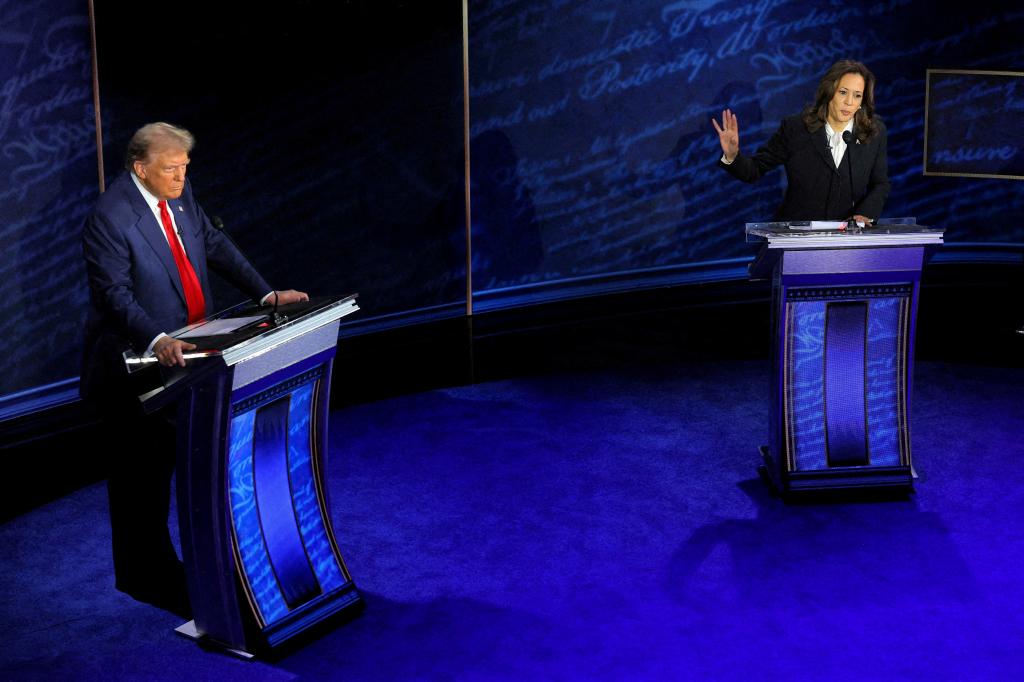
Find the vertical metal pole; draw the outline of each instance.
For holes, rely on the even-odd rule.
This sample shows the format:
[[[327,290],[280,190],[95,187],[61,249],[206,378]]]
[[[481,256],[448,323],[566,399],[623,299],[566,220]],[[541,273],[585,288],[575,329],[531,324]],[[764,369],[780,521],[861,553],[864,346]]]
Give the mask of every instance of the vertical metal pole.
[[[98,74],[98,67],[94,0],[89,0],[88,4],[91,48],[92,82],[94,112],[95,116],[95,128],[97,149],[98,181],[100,194],[105,191],[105,180],[103,154],[103,145]]]
[[[466,310],[469,374],[470,383],[475,381],[475,368],[473,324],[472,246],[471,193],[470,124],[469,59],[468,0],[462,0],[462,36],[463,58],[463,91],[464,173],[466,268]]]
[[[467,298],[466,313],[469,317],[473,314],[472,295],[472,250],[470,173],[471,169],[470,150],[469,54],[468,13],[468,0],[462,0],[463,67],[463,87],[464,105],[463,109],[464,137],[464,177],[465,213],[466,269],[466,288]]]

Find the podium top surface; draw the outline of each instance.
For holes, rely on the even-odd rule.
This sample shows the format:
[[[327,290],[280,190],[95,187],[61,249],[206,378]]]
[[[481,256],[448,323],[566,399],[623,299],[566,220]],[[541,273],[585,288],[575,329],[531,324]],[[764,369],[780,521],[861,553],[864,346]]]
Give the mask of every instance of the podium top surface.
[[[944,229],[918,225],[915,218],[893,218],[880,220],[871,227],[845,226],[845,222],[833,221],[758,222],[746,224],[747,242],[764,242],[767,249],[805,249],[861,247],[888,247],[918,245],[942,245]]]
[[[275,320],[272,306],[261,306],[251,303],[243,303],[222,311],[199,323],[171,332],[170,336],[180,338],[196,345],[196,349],[185,353],[185,359],[219,357],[229,366],[301,336],[359,310],[355,294],[339,297],[318,297],[309,301],[280,306]],[[130,351],[125,353],[125,362],[130,372],[156,362],[156,357],[139,357]],[[239,320],[242,324],[233,328],[231,320]],[[204,334],[207,329],[219,333]],[[225,324],[229,330],[217,329]]]

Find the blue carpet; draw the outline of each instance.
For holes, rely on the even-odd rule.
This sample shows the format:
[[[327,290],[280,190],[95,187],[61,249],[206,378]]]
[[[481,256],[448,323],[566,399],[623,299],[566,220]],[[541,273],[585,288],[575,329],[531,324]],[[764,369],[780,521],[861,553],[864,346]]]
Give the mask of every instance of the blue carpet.
[[[919,476],[915,495],[892,501],[786,504],[771,496],[756,474],[757,446],[767,441],[768,367],[763,361],[652,366],[622,370],[526,378],[427,392],[351,407],[331,414],[329,488],[339,544],[367,604],[365,613],[279,661],[247,663],[203,650],[173,634],[176,618],[113,590],[104,485],[92,485],[0,526],[5,583],[0,603],[0,679],[428,680],[525,679],[1015,679],[1024,665],[1024,588],[1017,569],[1023,562],[1024,370],[926,363],[917,369],[913,407],[913,452]]]

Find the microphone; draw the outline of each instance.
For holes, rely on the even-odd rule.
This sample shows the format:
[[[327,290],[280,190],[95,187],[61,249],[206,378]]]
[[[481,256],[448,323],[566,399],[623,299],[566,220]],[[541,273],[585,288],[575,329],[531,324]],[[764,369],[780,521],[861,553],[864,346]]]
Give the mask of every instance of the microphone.
[[[855,137],[851,131],[843,131],[842,138],[847,147],[848,173],[849,171],[851,207],[850,220],[856,228],[858,226],[855,217],[855,203],[856,205],[854,190],[852,148],[855,143]]]
[[[226,230],[223,222],[219,216],[211,216],[210,221],[216,230],[224,235],[246,261],[253,270],[256,270],[252,263],[241,249],[228,231]],[[288,317],[278,313],[278,295],[275,289],[273,295],[274,300],[272,312],[272,319],[274,324],[278,325],[288,321]]]

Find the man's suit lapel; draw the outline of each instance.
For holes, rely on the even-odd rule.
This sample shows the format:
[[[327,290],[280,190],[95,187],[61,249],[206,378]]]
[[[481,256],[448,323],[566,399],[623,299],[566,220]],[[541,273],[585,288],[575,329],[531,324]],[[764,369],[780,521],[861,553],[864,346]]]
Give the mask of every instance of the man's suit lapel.
[[[174,288],[183,303],[185,302],[184,293],[177,267],[162,228],[142,196],[129,178],[127,190],[129,199],[129,204],[136,217],[136,228],[153,250],[156,256],[166,270]]]

